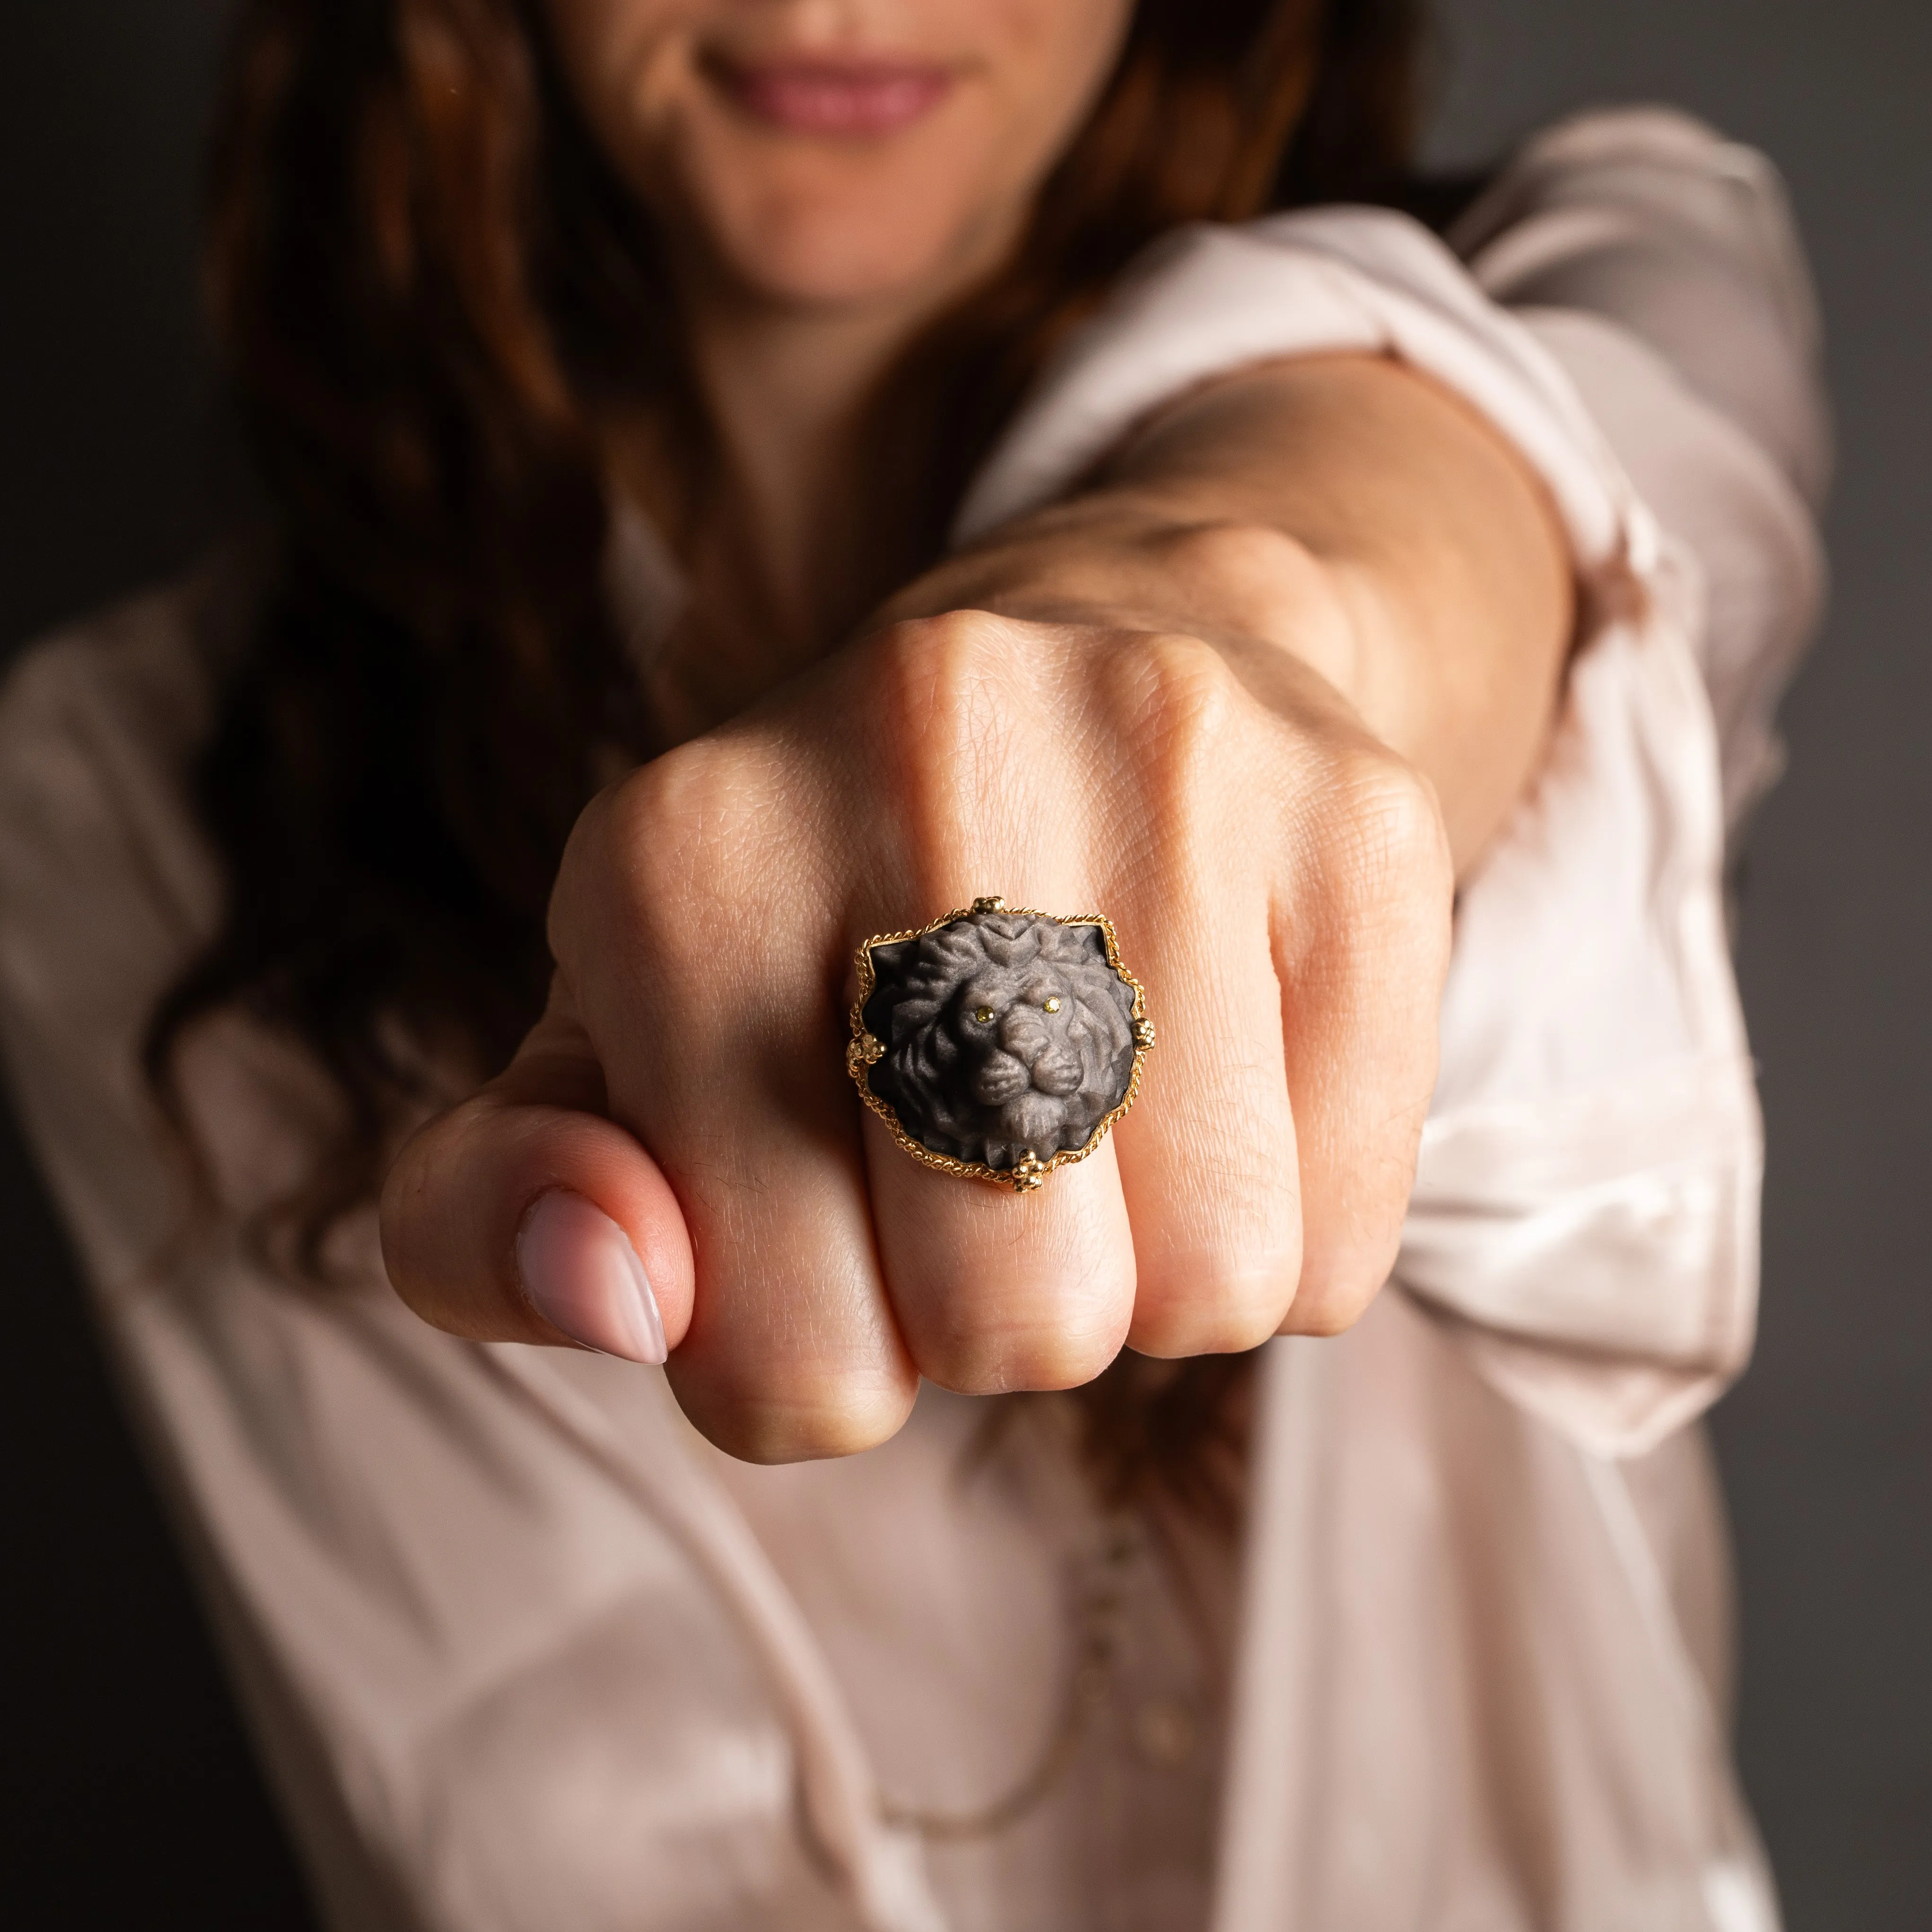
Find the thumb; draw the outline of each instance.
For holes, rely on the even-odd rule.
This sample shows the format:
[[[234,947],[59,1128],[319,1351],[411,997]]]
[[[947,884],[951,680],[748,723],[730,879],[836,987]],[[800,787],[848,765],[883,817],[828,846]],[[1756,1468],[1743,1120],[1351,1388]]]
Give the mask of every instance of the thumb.
[[[690,1242],[675,1197],[658,1168],[635,1139],[605,1116],[604,1073],[560,980],[554,980],[549,1006],[505,1072],[468,1100],[426,1124],[404,1147],[387,1177],[380,1208],[381,1246],[392,1284],[406,1304],[432,1325],[472,1339],[588,1347],[635,1360],[661,1364],[689,1327],[694,1275]]]

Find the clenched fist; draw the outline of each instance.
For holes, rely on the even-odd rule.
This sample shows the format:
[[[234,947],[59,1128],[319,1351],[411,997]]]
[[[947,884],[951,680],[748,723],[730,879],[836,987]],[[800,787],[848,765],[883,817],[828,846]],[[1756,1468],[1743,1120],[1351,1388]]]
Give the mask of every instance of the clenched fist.
[[[1282,364],[1205,389],[1144,428],[1089,490],[935,568],[889,607],[880,625],[724,724],[636,771],[589,806],[568,845],[550,915],[556,971],[549,1011],[501,1078],[420,1133],[396,1164],[384,1199],[385,1251],[396,1287],[430,1322],[473,1336],[590,1345],[661,1360],[687,1413],[718,1444],[760,1460],[836,1454],[880,1441],[903,1420],[921,1375],[962,1391],[1066,1388],[1095,1376],[1124,1345],[1161,1356],[1243,1349],[1280,1330],[1332,1333],[1356,1318],[1382,1282],[1395,1251],[1436,1065],[1436,1010],[1448,955],[1454,879],[1500,822],[1541,754],[1570,630],[1570,586],[1561,530],[1522,460],[1484,424],[1414,374],[1373,358]],[[1137,1103],[1097,1150],[1028,1196],[932,1172],[899,1150],[845,1076],[845,1014],[855,944],[997,893],[1013,904],[1110,916],[1159,1030]]]
[[[1431,788],[1365,730],[1319,679],[1284,658],[1247,679],[1227,650],[1186,636],[1030,622],[963,610],[892,626],[841,653],[758,709],[638,770],[592,803],[569,842],[550,915],[556,974],[550,1010],[506,1076],[417,1137],[400,1162],[386,1198],[385,1243],[397,1287],[430,1321],[473,1336],[555,1341],[555,1288],[518,1275],[517,1229],[534,1201],[559,1188],[594,1204],[626,1232],[661,1317],[676,1394],[698,1426],[728,1450],[761,1460],[838,1453],[880,1441],[904,1420],[920,1375],[968,1392],[1066,1388],[1091,1378],[1126,1344],[1162,1356],[1248,1348],[1282,1328],[1326,1333],[1352,1322],[1382,1282],[1394,1255],[1436,1066],[1435,1015],[1448,949],[1452,866]],[[999,892],[1015,904],[1108,913],[1159,1019],[1160,1042],[1137,1105],[1100,1149],[1029,1196],[929,1172],[898,1150],[845,1078],[843,1013],[854,942]],[[632,1352],[584,1287],[580,1337]]]

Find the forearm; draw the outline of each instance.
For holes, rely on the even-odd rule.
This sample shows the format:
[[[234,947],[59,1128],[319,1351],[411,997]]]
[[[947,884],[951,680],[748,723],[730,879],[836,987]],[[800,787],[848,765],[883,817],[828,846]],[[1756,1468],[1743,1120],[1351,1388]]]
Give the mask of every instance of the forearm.
[[[1142,429],[1082,495],[1010,526],[908,586],[886,614],[897,618],[973,607],[1019,617],[1185,632],[1218,645],[1256,694],[1284,706],[1306,699],[1312,673],[1346,700],[1372,732],[1426,776],[1438,794],[1459,871],[1480,853],[1534,769],[1545,740],[1572,627],[1571,590],[1564,544],[1553,512],[1524,463],[1491,428],[1424,379],[1386,360],[1348,357],[1276,365],[1197,392]]]

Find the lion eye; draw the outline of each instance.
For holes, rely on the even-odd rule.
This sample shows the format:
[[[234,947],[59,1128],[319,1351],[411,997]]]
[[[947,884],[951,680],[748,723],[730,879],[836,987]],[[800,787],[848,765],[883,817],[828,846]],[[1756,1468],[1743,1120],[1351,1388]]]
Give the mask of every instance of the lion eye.
[[[1061,1001],[1058,996],[1050,996],[1043,1002],[1043,1010],[1049,1014],[1058,1012],[1061,1006]]]
[[[974,1016],[976,1022],[982,1024],[989,1024],[994,1017],[991,1007],[982,1006],[976,1009]]]

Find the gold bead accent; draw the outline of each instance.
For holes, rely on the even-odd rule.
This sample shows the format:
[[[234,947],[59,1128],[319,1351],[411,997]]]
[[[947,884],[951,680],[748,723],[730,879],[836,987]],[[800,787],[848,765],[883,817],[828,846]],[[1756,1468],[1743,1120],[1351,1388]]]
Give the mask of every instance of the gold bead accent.
[[[992,1010],[983,1006],[975,1010],[974,1016],[976,1021],[981,1024],[990,1024],[993,1017]]]
[[[993,895],[975,898],[971,909],[974,914],[996,913],[1006,910],[1006,902],[1003,896]]]
[[[1050,996],[1043,1002],[1043,1010],[1049,1014],[1056,1013],[1061,1010],[1061,1000],[1057,996]]]
[[[1030,1148],[1024,1156],[1011,1170],[1011,1184],[1015,1194],[1027,1194],[1036,1190],[1042,1185],[1048,1170],[1047,1164],[1041,1161]]]
[[[1133,1036],[1136,1047],[1142,1050],[1151,1049],[1155,1046],[1155,1030],[1153,1022],[1149,1019],[1144,1018],[1134,1022]]]

